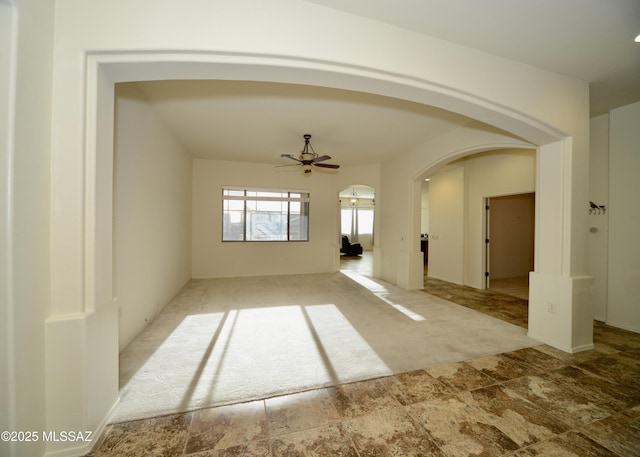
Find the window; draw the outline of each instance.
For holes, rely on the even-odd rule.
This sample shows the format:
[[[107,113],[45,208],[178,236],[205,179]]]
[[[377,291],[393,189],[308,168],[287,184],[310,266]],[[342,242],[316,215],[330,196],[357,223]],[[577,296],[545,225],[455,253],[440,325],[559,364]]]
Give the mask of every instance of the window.
[[[356,235],[369,235],[373,233],[374,212],[373,208],[358,208],[354,207],[352,208],[342,208],[341,213],[341,229],[343,234],[349,235],[352,237]]]
[[[309,196],[308,192],[281,190],[270,190],[224,187],[223,192],[223,241],[308,241]]]

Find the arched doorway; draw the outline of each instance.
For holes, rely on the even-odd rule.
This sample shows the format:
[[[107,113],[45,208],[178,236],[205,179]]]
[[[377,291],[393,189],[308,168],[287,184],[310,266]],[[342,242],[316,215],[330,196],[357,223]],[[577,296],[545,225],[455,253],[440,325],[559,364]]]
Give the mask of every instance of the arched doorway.
[[[117,341],[118,307],[112,284],[112,192],[114,84],[119,82],[175,78],[215,78],[246,79],[326,85],[355,90],[363,90],[439,106],[477,118],[482,118],[543,145],[539,152],[545,160],[538,170],[549,180],[544,184],[549,195],[568,178],[557,171],[571,150],[571,142],[559,131],[531,117],[523,116],[498,102],[431,82],[370,69],[310,59],[264,55],[145,53],[126,52],[120,55],[116,53],[88,53],[84,76],[86,98],[69,97],[72,114],[66,112],[56,117],[57,134],[77,141],[55,143],[52,154],[52,169],[57,172],[52,181],[52,198],[56,203],[56,217],[52,219],[52,242],[51,265],[65,267],[52,269],[51,319],[47,320],[47,376],[50,393],[47,397],[47,411],[68,411],[70,403],[75,410],[63,416],[52,415],[49,426],[64,429],[98,429],[117,400]],[[380,188],[386,192],[382,200],[390,221],[388,235],[390,242],[381,248],[382,262],[395,268],[395,279],[404,287],[416,266],[421,272],[422,264],[420,250],[413,251],[413,235],[419,233],[419,224],[415,224],[414,200],[409,197],[415,192],[415,164],[398,163],[393,170],[386,170]],[[541,276],[539,281],[556,281],[558,285],[550,293],[557,295],[569,291],[574,287],[572,279],[557,281],[557,275],[572,273],[568,265],[556,265],[558,251],[566,257],[572,255],[554,224],[536,236],[547,241],[540,263],[552,277]],[[555,332],[572,337],[566,330],[573,318],[571,311],[555,326],[549,326],[543,336],[551,337]],[[428,170],[440,161],[467,154],[468,150],[453,149],[453,153],[421,160]],[[67,101],[66,92],[78,93],[72,77],[56,88],[55,98]],[[554,204],[541,216],[549,220],[564,215],[564,209]],[[79,402],[57,392],[78,392]],[[545,328],[545,317],[541,315],[536,328]],[[77,354],[72,367],[68,365],[69,354]],[[564,338],[558,345],[567,346]]]
[[[353,270],[369,276],[373,275],[373,251],[375,244],[375,188],[365,185],[353,184],[339,191],[340,210],[341,262],[340,268]]]
[[[341,234],[349,236],[351,242],[359,242],[365,250],[372,250],[375,243],[374,229],[375,189],[369,186],[355,184],[340,191],[339,195],[341,206]]]
[[[491,196],[508,195],[534,192],[536,188],[536,150],[524,143],[517,148],[491,148],[473,152],[421,175],[420,182],[423,190],[428,184],[429,192],[421,195],[422,214],[428,210],[428,217],[421,215],[421,235],[425,226],[429,226],[429,238],[433,259],[430,266],[430,276],[458,284],[470,286],[479,289],[485,289],[486,267],[486,198]],[[428,183],[423,180],[429,178]]]
[[[440,296],[461,297],[468,286],[477,289],[477,294],[464,303],[470,307],[512,323],[527,328],[528,277],[533,268],[533,221],[534,211],[532,195],[535,189],[536,150],[524,148],[480,151],[460,158],[429,174],[428,193],[422,193],[429,200],[421,206],[428,212],[429,233],[430,261],[424,277],[424,290]],[[488,197],[524,194],[528,196],[525,207],[508,208],[507,223],[496,227],[496,232],[487,237],[489,214],[487,207]],[[502,252],[506,251],[507,261],[489,268],[491,259],[489,247],[499,247],[501,243],[508,246]],[[486,280],[495,276],[496,281],[491,293],[482,291],[486,288]],[[496,203],[496,225],[500,222],[499,203]],[[494,293],[508,295],[499,301],[495,299]],[[504,227],[507,232],[499,233],[500,226]]]

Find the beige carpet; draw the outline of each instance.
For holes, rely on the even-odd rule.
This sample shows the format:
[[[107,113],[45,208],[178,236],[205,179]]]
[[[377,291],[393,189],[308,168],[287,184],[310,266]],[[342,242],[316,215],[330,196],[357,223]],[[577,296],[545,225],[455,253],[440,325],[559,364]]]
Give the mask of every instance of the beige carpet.
[[[115,422],[250,400],[377,377],[515,350],[541,344],[527,337],[524,329],[419,291],[406,291],[349,271],[330,274],[200,280],[191,281],[151,325],[122,353],[120,359],[121,401],[111,420]]]

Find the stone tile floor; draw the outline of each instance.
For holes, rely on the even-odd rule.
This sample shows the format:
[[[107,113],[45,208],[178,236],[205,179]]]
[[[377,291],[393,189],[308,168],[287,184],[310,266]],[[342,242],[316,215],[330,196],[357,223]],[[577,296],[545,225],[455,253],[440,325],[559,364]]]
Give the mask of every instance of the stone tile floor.
[[[489,289],[477,289],[467,286],[463,286],[450,283],[429,277],[425,275],[424,280],[424,290],[428,293],[453,302],[462,305],[522,327],[527,329],[528,315],[528,300],[505,294]]]
[[[514,277],[516,278],[493,279],[491,280],[489,289],[501,293],[508,295],[512,295],[523,299],[528,300],[529,284],[529,277]]]
[[[89,456],[194,456],[203,457],[270,456],[507,456],[511,457],[560,456],[636,457],[640,455],[640,335],[595,322],[594,329],[595,349],[575,354],[568,354],[545,345],[391,376],[262,400],[109,425]],[[424,289],[430,293],[513,322],[526,327],[526,301],[435,281],[428,281]]]

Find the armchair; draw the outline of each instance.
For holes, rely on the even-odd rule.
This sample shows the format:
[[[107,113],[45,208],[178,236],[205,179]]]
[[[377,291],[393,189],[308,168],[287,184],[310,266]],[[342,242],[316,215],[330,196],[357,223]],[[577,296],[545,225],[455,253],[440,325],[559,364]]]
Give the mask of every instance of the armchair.
[[[348,256],[355,256],[363,254],[363,249],[360,243],[351,243],[347,235],[342,235],[342,246],[340,250],[341,253]]]

